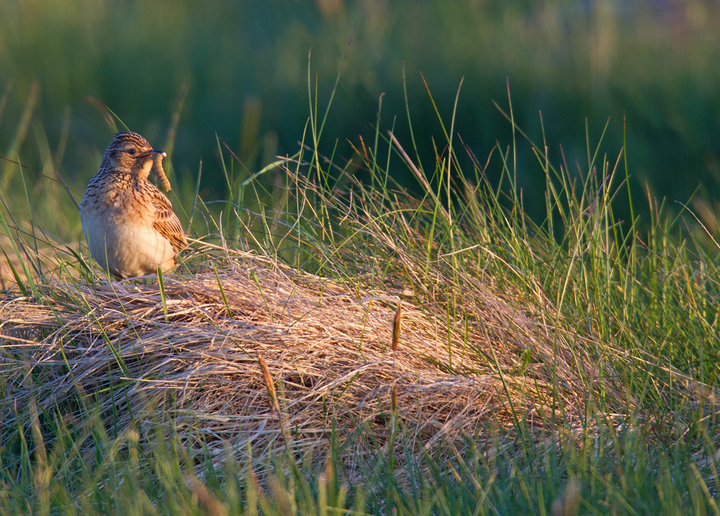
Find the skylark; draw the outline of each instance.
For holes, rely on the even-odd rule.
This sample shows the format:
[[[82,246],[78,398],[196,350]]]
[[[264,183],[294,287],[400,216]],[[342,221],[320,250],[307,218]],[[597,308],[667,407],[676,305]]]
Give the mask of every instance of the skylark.
[[[170,201],[148,178],[154,163],[156,176],[166,190],[170,190],[170,184],[162,168],[162,160],[166,154],[153,148],[143,136],[133,132],[121,132],[116,134],[104,154],[98,174],[91,180],[81,201],[80,210],[83,229],[92,256],[101,267],[120,278],[135,277],[155,273],[159,267],[164,273],[176,267],[176,256],[188,246],[184,231]]]

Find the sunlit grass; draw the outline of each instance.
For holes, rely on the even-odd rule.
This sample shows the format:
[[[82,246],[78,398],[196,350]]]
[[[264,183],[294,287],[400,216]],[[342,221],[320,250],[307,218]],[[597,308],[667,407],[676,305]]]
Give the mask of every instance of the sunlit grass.
[[[610,158],[597,151],[602,142],[589,145],[581,176],[547,157],[548,142],[536,145],[525,141],[508,106],[512,145],[496,147],[479,159],[452,130],[454,117],[433,110],[442,129],[431,168],[412,143],[376,127],[372,145],[356,140],[352,163],[318,151],[322,113],[314,110],[297,153],[252,174],[217,140],[230,198],[211,204],[199,194],[175,207],[193,217],[193,232],[208,243],[195,245],[175,277],[166,274],[158,285],[112,285],[83,257],[84,247],[67,248],[43,234],[44,219],[3,211],[4,248],[18,286],[5,297],[0,379],[4,390],[0,486],[0,512],[7,514],[244,514],[353,513],[382,514],[548,514],[697,512],[716,509],[718,425],[716,412],[718,331],[716,250],[698,226],[682,225],[650,197],[651,220],[620,223],[614,209],[631,201],[622,150]],[[303,407],[309,421],[321,414],[330,426],[312,438],[303,437],[301,424],[281,426],[296,415],[291,380],[268,352],[285,353],[264,341],[264,379],[252,353],[238,363],[261,406],[263,444],[249,447],[241,426],[225,424],[223,410],[205,414],[193,405],[196,422],[189,425],[174,396],[138,399],[133,390],[136,379],[158,381],[180,369],[157,371],[158,359],[173,357],[191,364],[191,342],[152,340],[159,353],[131,354],[123,346],[131,336],[178,330],[183,317],[200,317],[210,335],[239,323],[282,327],[280,295],[304,285],[300,278],[311,278],[320,299],[341,293],[364,307],[370,298],[383,305],[385,341],[360,340],[358,352],[376,353],[386,382],[378,395],[364,376]],[[460,431],[427,433],[433,422],[412,415],[408,393],[422,385],[391,380],[405,360],[418,360],[446,383],[489,377],[497,388],[483,391],[476,404],[493,403],[493,409],[472,420],[449,419],[442,426]],[[517,147],[529,147],[544,178],[545,192],[531,192],[518,187]],[[406,347],[411,315],[436,324],[434,355]],[[337,408],[357,410],[357,388],[379,403],[378,413],[366,422]],[[522,202],[530,195],[543,196],[546,215],[539,223],[527,216]],[[181,288],[194,288],[215,301],[198,308],[182,306]],[[454,390],[437,390],[435,414],[453,414]],[[411,194],[394,180],[400,170],[417,178],[422,195]],[[488,166],[502,169],[499,183],[491,183],[484,172]],[[343,321],[326,319],[312,326],[330,331]],[[209,372],[198,393],[224,374]],[[102,369],[93,366],[98,351],[105,353]],[[361,182],[350,171],[363,170],[369,181]],[[256,309],[241,299],[252,290]],[[84,357],[76,354],[85,341],[91,346]],[[300,321],[322,311],[309,307]],[[69,207],[57,217],[77,217]],[[28,192],[25,210],[35,212]],[[81,339],[96,332],[98,342]],[[399,313],[399,336],[392,320]]]

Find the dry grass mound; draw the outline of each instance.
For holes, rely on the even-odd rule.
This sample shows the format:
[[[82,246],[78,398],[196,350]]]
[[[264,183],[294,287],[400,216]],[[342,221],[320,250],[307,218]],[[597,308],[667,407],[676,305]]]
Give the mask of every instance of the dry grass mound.
[[[555,409],[576,422],[591,373],[577,337],[542,321],[541,312],[550,304],[541,295],[532,303],[501,295],[493,284],[476,278],[466,293],[472,303],[464,317],[449,318],[443,306],[431,297],[364,289],[358,284],[332,281],[291,268],[265,255],[202,246],[203,263],[215,265],[193,275],[165,275],[162,290],[156,279],[145,282],[54,283],[44,287],[41,302],[9,294],[0,306],[0,377],[6,380],[5,424],[9,424],[32,400],[46,412],[58,411],[75,424],[95,410],[109,424],[121,429],[143,420],[172,418],[176,428],[221,450],[235,442],[240,452],[250,443],[255,457],[284,447],[286,440],[293,448],[322,448],[333,426],[347,432],[368,428],[379,440],[387,436],[392,421],[398,421],[425,446],[483,432],[491,421],[506,427],[525,417],[541,425]],[[260,357],[266,362],[270,378],[264,379]],[[553,399],[553,378],[558,389]]]

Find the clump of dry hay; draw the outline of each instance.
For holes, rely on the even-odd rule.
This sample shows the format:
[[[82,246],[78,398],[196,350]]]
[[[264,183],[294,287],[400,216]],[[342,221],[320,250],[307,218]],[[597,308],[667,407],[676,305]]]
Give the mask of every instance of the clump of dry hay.
[[[506,299],[478,279],[468,294],[477,323],[467,325],[461,320],[448,322],[446,312],[432,303],[420,305],[395,293],[373,291],[297,271],[269,257],[250,252],[222,250],[204,246],[207,261],[225,262],[221,273],[212,269],[192,275],[167,275],[164,279],[165,303],[157,282],[54,283],[45,288],[41,303],[14,294],[0,304],[0,365],[7,389],[4,424],[12,424],[12,408],[25,406],[32,400],[49,413],[60,407],[67,418],[81,417],[80,402],[97,409],[103,417],[122,428],[137,420],[172,417],[179,431],[201,436],[218,450],[234,442],[242,452],[249,440],[255,456],[278,450],[286,440],[295,448],[324,446],[332,426],[348,432],[363,424],[381,439],[387,435],[395,390],[397,418],[426,446],[482,431],[490,419],[502,425],[512,425],[511,401],[518,417],[535,418],[540,425],[552,409],[552,374],[556,374],[558,401],[566,417],[575,418],[582,410],[583,380],[593,376],[578,359],[577,337],[527,316],[548,302],[544,298],[518,308],[516,299]],[[280,414],[273,410],[257,357],[263,356],[277,392]],[[401,307],[398,349],[393,351],[393,333],[398,303]]]

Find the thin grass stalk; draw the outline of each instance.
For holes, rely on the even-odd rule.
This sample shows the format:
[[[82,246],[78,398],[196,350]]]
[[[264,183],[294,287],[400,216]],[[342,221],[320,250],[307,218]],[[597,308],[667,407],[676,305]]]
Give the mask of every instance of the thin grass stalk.
[[[233,314],[224,289],[222,285],[222,282],[219,276],[217,268],[213,263],[213,269],[217,283],[228,317],[232,318]]]
[[[260,364],[264,380],[271,402],[271,410],[277,414],[278,421],[286,449],[289,454],[290,436],[286,430],[286,425],[284,419],[284,415],[281,409],[276,392],[275,386],[267,364],[261,354],[257,354],[259,364]]]
[[[19,241],[21,246],[23,246],[19,239],[14,238],[6,219],[4,212],[0,209],[0,222],[12,243],[16,255],[25,275],[25,279],[28,283],[35,299],[39,299],[39,294],[37,287],[33,278],[20,251],[18,244]],[[18,273],[4,249],[3,252],[19,287],[27,297],[28,293]],[[7,209],[7,206],[2,199],[3,208]],[[17,226],[15,226],[16,232],[17,230]]]
[[[396,370],[396,364],[399,342],[400,335],[401,329],[401,301],[398,301],[396,310],[395,315],[393,321],[393,327],[391,348],[393,352],[394,367]]]
[[[162,306],[163,314],[165,318],[165,322],[168,322],[168,314],[167,301],[165,291],[165,285],[164,283],[162,270],[159,266],[157,269],[158,283]]]

